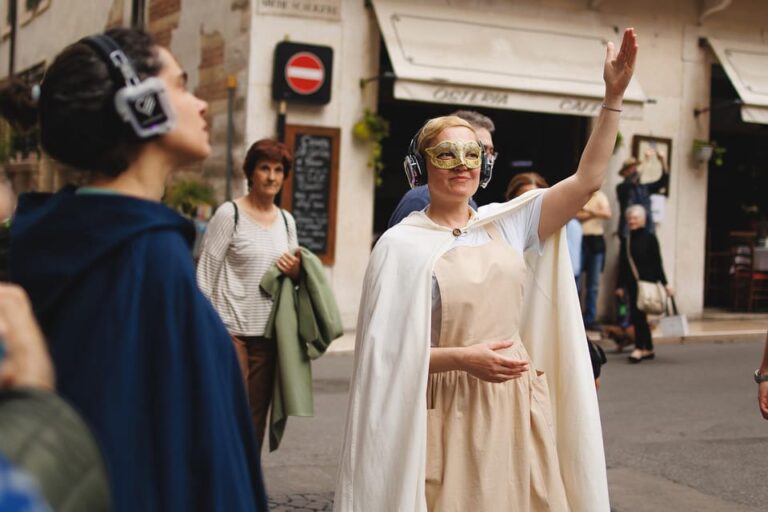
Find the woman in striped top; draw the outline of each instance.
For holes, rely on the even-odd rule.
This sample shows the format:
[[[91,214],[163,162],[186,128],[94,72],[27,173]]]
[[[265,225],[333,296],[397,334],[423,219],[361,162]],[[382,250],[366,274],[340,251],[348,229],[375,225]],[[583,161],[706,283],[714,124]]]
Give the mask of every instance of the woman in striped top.
[[[258,442],[262,443],[272,393],[277,352],[275,342],[264,337],[264,331],[272,306],[272,298],[262,291],[259,284],[266,271],[274,264],[285,274],[298,281],[300,266],[295,222],[291,214],[275,206],[275,200],[292,165],[292,157],[285,144],[269,139],[263,139],[254,143],[248,151],[243,167],[248,183],[249,191],[246,195],[219,207],[211,220],[205,236],[197,271],[198,284],[218,312],[232,336],[244,378]]]

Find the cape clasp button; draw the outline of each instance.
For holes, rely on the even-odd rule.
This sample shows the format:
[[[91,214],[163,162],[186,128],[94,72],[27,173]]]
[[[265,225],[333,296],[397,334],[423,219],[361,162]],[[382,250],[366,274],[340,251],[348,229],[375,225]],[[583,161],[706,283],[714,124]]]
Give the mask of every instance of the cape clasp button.
[[[461,229],[457,228],[454,228],[452,232],[452,233],[455,237],[459,237],[462,233]]]

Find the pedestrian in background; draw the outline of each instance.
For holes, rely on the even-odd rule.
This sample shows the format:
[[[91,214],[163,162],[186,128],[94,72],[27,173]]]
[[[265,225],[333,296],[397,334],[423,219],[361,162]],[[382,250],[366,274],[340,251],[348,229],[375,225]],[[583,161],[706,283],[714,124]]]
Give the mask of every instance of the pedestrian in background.
[[[597,308],[597,302],[600,280],[600,276],[603,271],[605,263],[606,245],[604,237],[604,221],[611,218],[611,211],[608,198],[602,191],[598,190],[592,196],[585,206],[577,215],[582,227],[581,275],[583,276],[584,296],[584,323],[587,330],[600,331],[602,327],[596,322]]]
[[[88,187],[66,187],[56,194],[22,194],[11,230],[11,279],[25,287],[49,344],[60,394],[77,408],[92,429],[104,454],[115,511],[268,510],[259,459],[238,364],[227,330],[196,284],[191,249],[195,231],[190,222],[161,203],[168,176],[176,169],[201,161],[210,154],[206,104],[187,89],[187,76],[171,53],[141,30],[115,29],[71,44],[55,57],[45,73],[39,96],[40,139],[43,150],[55,160],[88,173]]]
[[[261,280],[273,264],[296,283],[299,279],[301,265],[295,220],[292,215],[275,204],[275,199],[292,167],[293,159],[288,149],[283,143],[270,139],[262,139],[252,144],[242,165],[248,184],[247,194],[235,200],[222,204],[216,211],[207,228],[197,269],[197,278],[201,289],[219,313],[232,338],[246,386],[257,441],[262,444],[273,390],[277,357],[276,340],[265,337],[265,329],[273,307],[273,298],[260,287]]]
[[[668,296],[673,296],[674,290],[668,285],[663,266],[659,243],[655,235],[645,229],[646,221],[646,209],[641,205],[633,205],[626,210],[625,214],[629,231],[628,236],[622,239],[619,257],[619,266],[616,295],[622,298],[626,292],[629,296],[630,316],[635,332],[635,349],[628,357],[629,361],[636,364],[644,360],[654,359],[655,355],[650,328],[646,313],[637,308],[638,280],[654,282],[660,282],[664,285]]]
[[[665,160],[661,154],[655,153],[662,166],[662,173],[657,181],[650,183],[641,183],[640,161],[636,157],[631,157],[625,161],[619,171],[619,175],[625,179],[615,188],[619,205],[619,214],[618,234],[622,237],[629,233],[626,225],[625,212],[631,205],[641,205],[646,211],[646,223],[644,229],[651,233],[655,233],[655,226],[652,214],[650,195],[662,192],[668,186],[669,178]]]

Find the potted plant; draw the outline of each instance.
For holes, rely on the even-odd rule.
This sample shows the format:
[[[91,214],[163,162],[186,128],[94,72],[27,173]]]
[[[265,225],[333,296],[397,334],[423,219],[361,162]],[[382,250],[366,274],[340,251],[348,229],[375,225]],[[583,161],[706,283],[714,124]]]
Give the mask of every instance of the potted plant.
[[[195,216],[197,208],[204,205],[215,206],[214,191],[210,186],[195,180],[188,179],[178,181],[169,186],[166,190],[164,200],[165,204],[186,216],[190,218]]]
[[[384,164],[382,160],[382,148],[381,141],[389,135],[389,121],[376,113],[366,109],[362,117],[353,127],[353,132],[356,138],[363,141],[371,143],[371,151],[369,156],[368,165],[375,171],[375,183],[377,187],[381,185],[382,181],[381,173],[384,168]]]
[[[619,131],[617,131],[616,139],[615,142],[613,150],[613,154],[616,154],[621,146],[623,145],[623,141],[624,139],[623,134]]]
[[[713,163],[717,166],[722,166],[724,162],[723,156],[726,151],[724,147],[718,145],[716,141],[707,141],[696,139],[693,143],[693,155],[696,161],[702,163],[708,162],[712,159]]]

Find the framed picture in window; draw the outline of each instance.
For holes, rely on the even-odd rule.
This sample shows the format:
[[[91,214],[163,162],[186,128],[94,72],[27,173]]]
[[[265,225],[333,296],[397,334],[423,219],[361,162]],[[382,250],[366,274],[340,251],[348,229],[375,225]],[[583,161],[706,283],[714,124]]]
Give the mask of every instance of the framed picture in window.
[[[671,171],[671,163],[672,139],[640,135],[633,136],[632,151],[632,155],[639,160],[638,170],[641,172],[641,183],[653,183],[658,181],[662,177],[663,173]],[[668,186],[659,192],[668,196]]]

